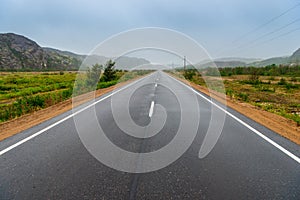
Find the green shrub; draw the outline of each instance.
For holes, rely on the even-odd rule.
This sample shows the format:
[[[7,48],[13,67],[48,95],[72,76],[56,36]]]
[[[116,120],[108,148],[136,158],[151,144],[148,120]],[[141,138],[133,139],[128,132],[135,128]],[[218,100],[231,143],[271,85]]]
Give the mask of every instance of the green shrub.
[[[283,78],[282,77],[278,83],[278,85],[286,85],[287,84],[286,79]]]
[[[249,95],[246,93],[239,93],[238,96],[241,100],[247,102],[249,99]]]
[[[116,80],[112,80],[114,81],[103,82],[99,82],[97,85],[97,89],[100,89],[109,87],[113,85],[117,84],[118,81]]]
[[[196,75],[196,70],[194,69],[187,69],[186,71],[185,69],[184,75],[185,79],[190,80],[192,80],[193,76]]]
[[[231,89],[226,89],[226,95],[228,95],[231,99],[233,96],[233,90]]]
[[[285,85],[286,89],[289,89],[287,90],[292,89],[299,89],[300,87],[300,85],[296,84],[286,83]]]

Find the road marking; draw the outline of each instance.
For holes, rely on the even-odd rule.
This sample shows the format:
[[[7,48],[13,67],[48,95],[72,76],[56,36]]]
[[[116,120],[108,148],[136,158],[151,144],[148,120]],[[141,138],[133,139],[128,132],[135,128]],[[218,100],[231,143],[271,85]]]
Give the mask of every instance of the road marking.
[[[154,108],[154,101],[152,101],[151,104],[149,111],[149,117],[151,118],[153,114]]]
[[[157,82],[155,85],[155,89],[157,86]]]
[[[89,108],[106,99],[139,82],[152,75],[152,74],[149,75],[136,81],[135,81],[112,93],[87,106],[72,114],[71,114],[64,118],[33,134],[26,138],[10,146],[1,151],[0,152],[0,156],[15,148],[28,141],[32,139],[50,129],[58,125],[67,120],[80,113]],[[174,80],[181,84],[195,93],[218,108],[237,121],[259,136],[272,145],[297,162],[300,164],[300,158],[295,155],[287,150],[286,149],[269,138],[251,126],[237,117],[218,105],[194,89],[178,80],[172,77],[167,74],[167,76],[171,77]],[[149,112],[149,117],[151,117],[152,116],[153,112],[153,108],[152,109],[151,116],[150,115],[151,107],[153,107],[154,107],[154,100],[153,102],[152,100],[151,105]]]
[[[294,160],[300,164],[300,158],[290,152],[286,149],[269,138],[262,133],[251,126],[228,111],[218,105],[200,93],[191,87],[185,84],[171,76],[167,74],[170,77],[176,81],[189,89],[207,101],[221,110],[234,119],[246,127],[259,136],[272,145]]]
[[[28,141],[32,139],[50,129],[73,117],[74,116],[84,111],[102,101],[114,95],[131,86],[139,82],[152,75],[152,72],[151,74],[145,77],[135,81],[127,85],[116,91],[115,91],[108,95],[96,101],[77,111],[58,121],[39,131],[33,134],[28,137],[23,139],[16,143],[8,147],[1,151],[0,152],[0,156],[15,148]]]

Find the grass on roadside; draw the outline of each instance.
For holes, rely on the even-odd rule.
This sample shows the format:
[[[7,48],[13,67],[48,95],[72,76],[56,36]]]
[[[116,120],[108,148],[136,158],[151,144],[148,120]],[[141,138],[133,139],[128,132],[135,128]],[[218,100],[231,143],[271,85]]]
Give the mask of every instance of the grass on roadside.
[[[94,89],[85,85],[86,73],[82,72],[29,72],[0,72],[0,122],[4,122],[41,109],[51,106],[68,99],[75,95],[79,95],[97,89],[106,88],[116,84],[151,72],[146,70],[142,71],[137,70],[128,72],[123,70],[116,70],[116,76],[114,80],[108,81],[99,81]],[[78,81],[83,80],[81,87],[74,95],[74,84],[76,79]]]
[[[197,84],[208,87],[213,90],[220,92],[224,92],[231,99],[243,102],[246,102],[266,111],[274,113],[294,121],[300,126],[300,76],[295,76],[300,74],[300,67],[290,68],[292,67],[270,66],[272,67],[258,68],[225,68],[220,70],[221,77],[217,76],[218,72],[211,69],[205,69],[201,70],[191,69],[184,71],[180,69],[170,72],[176,75],[183,77],[188,80]],[[221,90],[220,80],[224,85],[225,91]],[[259,74],[256,70],[259,70]]]

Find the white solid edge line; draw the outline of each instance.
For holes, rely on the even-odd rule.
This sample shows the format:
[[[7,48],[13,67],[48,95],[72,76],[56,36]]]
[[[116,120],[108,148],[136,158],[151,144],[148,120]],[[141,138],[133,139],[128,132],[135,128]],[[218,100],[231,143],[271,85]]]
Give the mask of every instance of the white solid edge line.
[[[152,101],[151,104],[149,111],[149,117],[151,118],[153,114],[154,108],[154,101]]]
[[[35,133],[29,136],[10,146],[1,151],[0,152],[0,156],[15,148],[24,143],[32,139],[50,129],[58,125],[72,117],[80,113],[89,108],[102,101],[129,87],[139,82],[152,75],[154,73],[151,73],[151,74],[135,81],[127,85],[116,91],[115,91],[108,95],[96,101],[77,111],[58,121]]]
[[[245,122],[234,115],[218,105],[200,93],[191,87],[185,84],[171,76],[167,74],[167,75],[173,79],[186,87],[191,90],[199,96],[201,97],[224,112],[231,117],[255,133],[266,141],[271,144],[278,149],[291,158],[300,164],[300,158],[290,152],[286,149],[269,138],[262,133],[251,126]]]

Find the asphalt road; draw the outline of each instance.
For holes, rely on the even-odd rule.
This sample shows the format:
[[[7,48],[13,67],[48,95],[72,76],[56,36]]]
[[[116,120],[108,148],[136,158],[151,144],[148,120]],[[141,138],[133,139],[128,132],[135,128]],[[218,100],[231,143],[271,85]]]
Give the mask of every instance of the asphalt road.
[[[99,98],[95,104],[86,104],[75,110],[75,114],[70,111],[12,137],[0,142],[0,199],[300,199],[300,164],[299,160],[300,150],[298,146],[231,109],[227,109],[226,113],[200,96],[184,85],[162,72],[156,72],[122,89],[118,92],[107,94]],[[159,160],[156,156],[151,162],[140,156],[136,156],[126,164],[126,157],[117,151],[104,149],[109,145],[96,139],[99,135],[99,126],[111,143],[134,155],[146,154],[150,152],[156,152],[170,145],[170,151]],[[217,131],[223,117],[225,117],[224,126],[215,146],[207,156],[200,159],[199,154],[200,147],[204,145],[208,130]],[[143,173],[131,173],[127,171],[134,170],[139,172],[148,171],[162,162],[171,158],[182,151],[182,155],[170,164],[155,171]],[[89,152],[97,151],[98,146],[102,148],[98,158]],[[102,156],[112,158],[104,163],[100,162]],[[180,130],[185,137],[177,139],[177,134]],[[111,164],[114,168],[125,169],[121,171],[107,166]],[[215,109],[216,118],[211,112]]]

